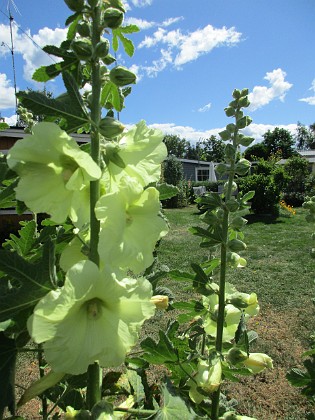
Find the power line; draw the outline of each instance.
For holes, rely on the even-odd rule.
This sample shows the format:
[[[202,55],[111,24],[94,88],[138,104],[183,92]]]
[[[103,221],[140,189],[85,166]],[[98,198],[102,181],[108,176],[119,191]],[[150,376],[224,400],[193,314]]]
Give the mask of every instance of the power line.
[[[13,20],[12,16],[7,15],[6,13],[1,10],[0,9],[0,13],[2,13],[7,19],[12,20],[13,24],[28,38],[29,38],[36,47],[40,49],[55,63],[57,63],[57,62],[51,55],[44,51],[42,47],[38,44],[33,39],[27,32],[23,30],[24,29]]]

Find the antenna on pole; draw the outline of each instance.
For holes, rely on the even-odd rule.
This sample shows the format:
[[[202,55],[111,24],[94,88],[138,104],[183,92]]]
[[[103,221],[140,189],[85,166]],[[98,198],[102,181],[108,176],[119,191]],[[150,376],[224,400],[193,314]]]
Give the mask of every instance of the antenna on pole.
[[[17,12],[21,15],[16,5],[13,0],[8,0],[8,5],[7,7],[9,15],[10,36],[11,43],[11,47],[10,47],[4,43],[1,45],[5,45],[10,49],[12,60],[13,75],[14,81],[15,102],[16,109],[15,110],[17,118],[17,126],[19,121],[18,108],[18,103],[16,93],[17,95],[16,76],[15,64],[14,49],[13,32],[12,27],[13,21],[14,19],[11,13],[11,8],[10,6],[11,2],[16,12]]]

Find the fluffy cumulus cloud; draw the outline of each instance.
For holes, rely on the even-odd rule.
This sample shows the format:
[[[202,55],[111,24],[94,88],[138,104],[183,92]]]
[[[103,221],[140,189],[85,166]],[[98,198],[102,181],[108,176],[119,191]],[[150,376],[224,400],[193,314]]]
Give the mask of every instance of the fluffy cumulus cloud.
[[[16,103],[15,102],[15,92],[10,80],[8,79],[6,74],[0,73],[0,109],[15,108]]]
[[[184,138],[194,144],[202,139],[206,139],[213,135],[218,136],[219,132],[225,129],[225,127],[216,128],[208,130],[199,130],[194,128],[190,126],[185,126],[177,125],[173,123],[168,123],[160,124],[156,123],[150,125],[150,127],[160,129],[163,133],[173,135],[177,135],[181,138]],[[294,135],[296,131],[297,126],[296,124],[282,125],[260,124],[256,124],[252,123],[251,125],[247,127],[242,131],[245,135],[253,137],[255,140],[255,144],[263,140],[263,136],[268,130],[273,131],[276,127],[283,128],[289,131]]]
[[[46,45],[59,45],[66,37],[67,29],[55,28],[57,29],[52,29],[45,27],[39,30],[37,34],[32,35],[30,31],[26,31],[26,34],[20,32],[16,26],[13,27],[14,49],[16,54],[21,54],[24,60],[23,73],[24,78],[28,81],[32,81],[32,75],[37,68],[44,65],[50,65],[57,61],[56,57],[52,58],[42,51],[41,48]],[[0,45],[3,41],[6,45],[10,45],[10,33],[9,26],[1,24],[0,27]],[[10,54],[9,48],[2,48],[0,53],[1,55]]]
[[[313,92],[313,95],[308,97],[299,99],[299,101],[305,102],[309,104],[310,105],[315,105],[315,78],[312,82],[311,88],[309,90]]]
[[[227,28],[216,28],[211,25],[205,27],[189,33],[184,33],[179,29],[168,31],[161,26],[154,32],[152,36],[146,36],[143,41],[139,44],[138,48],[151,48],[159,45],[163,46],[161,49],[161,57],[149,66],[142,66],[141,70],[151,77],[156,75],[160,71],[164,70],[167,65],[172,65],[178,68],[189,62],[196,60],[202,55],[209,53],[215,48],[225,46],[233,46],[237,44],[241,41],[241,33],[236,31],[235,27]],[[172,20],[167,20],[172,23]]]
[[[268,104],[272,101],[276,99],[283,101],[287,93],[293,85],[285,80],[286,74],[282,69],[278,68],[270,72],[267,72],[264,79],[268,81],[270,86],[255,86],[252,92],[250,92],[249,97],[251,104],[249,108],[250,111],[254,111]]]

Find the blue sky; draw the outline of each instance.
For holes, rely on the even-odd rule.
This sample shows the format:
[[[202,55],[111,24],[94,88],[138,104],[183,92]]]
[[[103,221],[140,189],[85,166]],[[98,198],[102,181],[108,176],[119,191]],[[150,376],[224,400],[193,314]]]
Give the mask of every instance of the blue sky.
[[[122,122],[129,125],[145,119],[148,124],[162,129],[165,133],[176,134],[194,142],[218,132],[230,121],[225,117],[224,108],[230,100],[234,88],[249,88],[251,104],[248,114],[254,119],[247,132],[259,141],[263,133],[277,126],[286,128],[294,132],[297,121],[307,125],[315,123],[315,57],[312,49],[315,38],[315,0],[198,0],[128,0],[127,5],[126,23],[136,23],[142,31],[131,36],[137,50],[131,60],[119,49],[118,54],[118,63],[132,68],[138,76],[138,82],[133,89],[120,116]],[[15,52],[16,80],[18,89],[39,88],[31,79],[32,73],[38,66],[51,64],[52,60],[33,43],[31,37],[37,45],[58,44],[66,37],[64,22],[68,14],[68,9],[62,0],[10,0],[11,12],[14,18],[13,33]],[[8,12],[8,0],[0,0],[0,42],[5,44],[0,49],[0,113],[10,122],[14,122],[14,95]],[[56,79],[45,87],[56,95],[64,91],[60,80]]]

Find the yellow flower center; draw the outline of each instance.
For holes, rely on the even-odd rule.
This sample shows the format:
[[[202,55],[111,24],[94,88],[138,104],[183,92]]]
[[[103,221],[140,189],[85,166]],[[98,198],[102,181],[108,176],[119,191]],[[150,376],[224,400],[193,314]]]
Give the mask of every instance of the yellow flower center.
[[[95,320],[99,319],[102,314],[102,310],[103,302],[99,299],[97,297],[86,302],[86,307],[88,319],[93,320]]]

